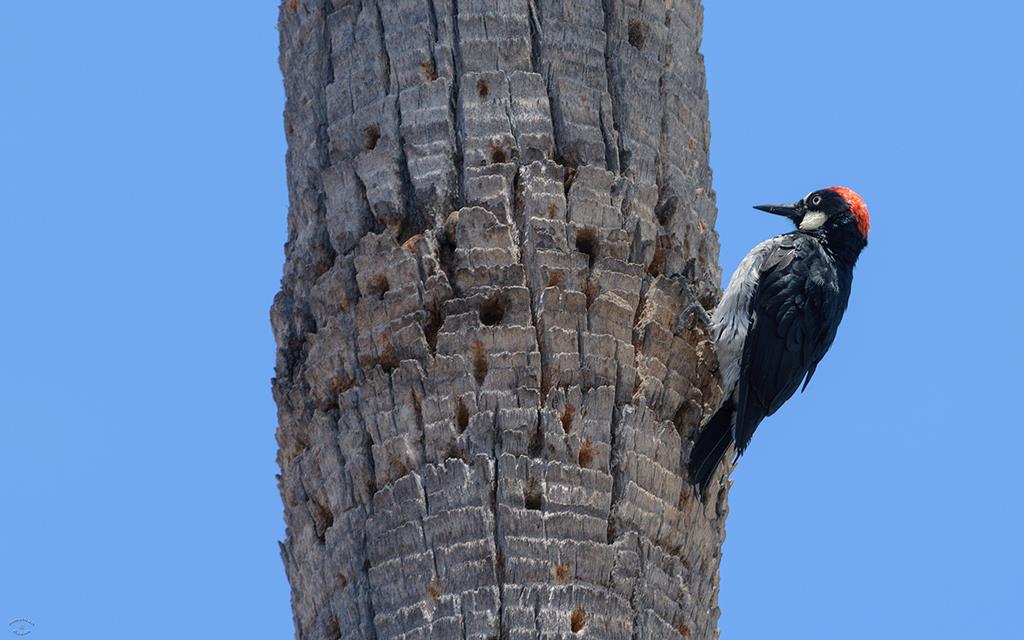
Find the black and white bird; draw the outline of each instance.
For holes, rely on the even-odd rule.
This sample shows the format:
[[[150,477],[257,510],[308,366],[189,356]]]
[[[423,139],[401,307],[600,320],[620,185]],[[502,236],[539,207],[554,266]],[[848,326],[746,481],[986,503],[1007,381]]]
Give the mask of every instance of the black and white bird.
[[[795,392],[802,382],[805,389],[819,363],[832,344],[850,297],[854,265],[866,244],[871,221],[865,203],[854,191],[843,187],[832,187],[812,192],[794,205],[756,205],[759,210],[788,217],[798,229],[766,240],[750,251],[738,267],[711,319],[725,398],[721,408],[705,423],[693,447],[689,464],[690,477],[702,496],[722,458],[734,443],[737,457],[745,451],[756,428],[766,416],[774,414]]]

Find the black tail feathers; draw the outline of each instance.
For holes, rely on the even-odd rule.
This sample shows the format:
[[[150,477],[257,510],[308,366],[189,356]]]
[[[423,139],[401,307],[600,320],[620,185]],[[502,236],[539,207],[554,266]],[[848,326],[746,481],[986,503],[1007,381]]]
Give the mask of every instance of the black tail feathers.
[[[732,401],[728,399],[705,425],[697,438],[691,453],[688,467],[691,483],[697,485],[699,495],[703,495],[714,473],[733,440],[732,425],[732,418],[735,411],[735,407]]]

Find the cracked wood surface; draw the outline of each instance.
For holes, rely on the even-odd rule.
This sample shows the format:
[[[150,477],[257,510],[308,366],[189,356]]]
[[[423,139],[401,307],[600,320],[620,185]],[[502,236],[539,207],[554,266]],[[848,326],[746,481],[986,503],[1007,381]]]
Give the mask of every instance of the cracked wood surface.
[[[705,504],[695,499],[684,477],[693,431],[720,400],[716,358],[693,305],[713,306],[720,281],[703,61],[699,51],[702,9],[697,0],[284,0],[280,16],[290,206],[283,280],[270,312],[278,348],[273,392],[279,409],[278,457],[287,531],[281,550],[291,588],[297,639],[716,638],[719,563],[728,484],[719,483]]]

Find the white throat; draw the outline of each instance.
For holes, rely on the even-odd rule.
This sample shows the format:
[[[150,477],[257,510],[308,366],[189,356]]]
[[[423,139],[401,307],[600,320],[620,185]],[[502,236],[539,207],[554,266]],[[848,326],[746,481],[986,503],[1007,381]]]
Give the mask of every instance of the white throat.
[[[828,217],[825,213],[819,212],[810,212],[804,216],[798,228],[802,231],[811,231],[820,228],[826,221]]]

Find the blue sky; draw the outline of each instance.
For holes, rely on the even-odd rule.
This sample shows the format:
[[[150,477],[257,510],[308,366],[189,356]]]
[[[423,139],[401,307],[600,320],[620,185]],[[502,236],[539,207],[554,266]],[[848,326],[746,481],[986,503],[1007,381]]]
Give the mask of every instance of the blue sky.
[[[0,624],[22,616],[34,622],[33,638],[283,638],[292,636],[287,587],[276,546],[284,531],[275,480],[275,413],[269,390],[274,350],[266,313],[280,274],[286,207],[275,3],[133,3],[117,0],[105,3],[25,2],[6,6],[0,41],[2,75],[0,181],[0,265],[5,275],[0,383],[4,520],[0,532]],[[751,245],[785,229],[784,221],[749,209],[753,204],[794,199],[815,188],[839,183],[856,188],[867,201],[873,217],[871,242],[856,272],[852,302],[837,341],[808,390],[763,424],[736,473],[722,573],[723,638],[1008,638],[1020,632],[1015,618],[1024,572],[1024,493],[1013,457],[1024,442],[1015,402],[1021,361],[1020,204],[1024,49],[1018,31],[1024,11],[1014,3],[779,2],[706,4],[705,37],[723,268],[728,274]]]

